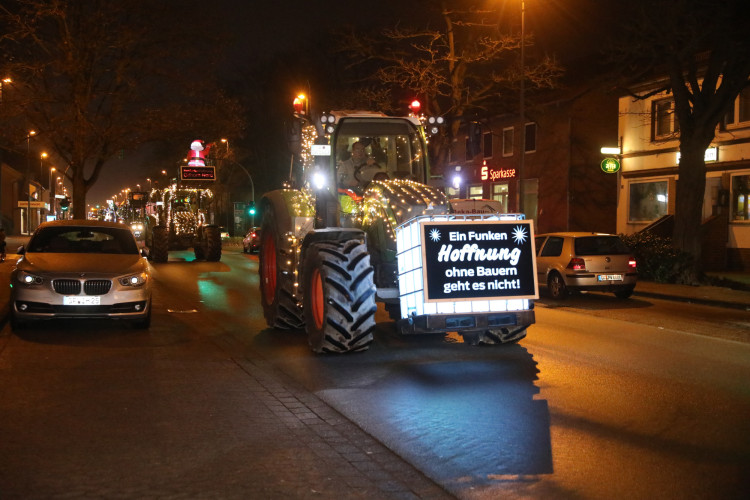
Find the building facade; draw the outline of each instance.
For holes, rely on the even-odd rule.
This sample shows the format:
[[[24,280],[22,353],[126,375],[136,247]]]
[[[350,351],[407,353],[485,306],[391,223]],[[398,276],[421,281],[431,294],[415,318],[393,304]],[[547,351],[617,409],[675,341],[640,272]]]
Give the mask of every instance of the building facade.
[[[679,124],[674,113],[674,102],[671,94],[664,92],[640,101],[630,96],[620,98],[618,128],[622,151],[617,212],[617,231],[626,234],[637,232],[666,216],[674,214],[679,158]],[[746,88],[736,99],[733,107],[717,129],[715,139],[706,152],[705,158],[707,170],[703,209],[704,233],[704,269],[709,270],[733,269],[750,271],[750,88]]]
[[[617,97],[600,90],[576,89],[529,110],[524,124],[525,142],[523,165],[520,160],[520,121],[517,116],[499,116],[488,121],[470,123],[462,129],[464,135],[454,144],[450,161],[444,172],[447,194],[451,197],[499,200],[507,212],[517,212],[519,201],[527,218],[534,220],[536,233],[559,231],[583,231],[614,232],[616,227],[615,215],[617,175],[606,173],[601,167],[602,160],[601,147],[617,141]]]

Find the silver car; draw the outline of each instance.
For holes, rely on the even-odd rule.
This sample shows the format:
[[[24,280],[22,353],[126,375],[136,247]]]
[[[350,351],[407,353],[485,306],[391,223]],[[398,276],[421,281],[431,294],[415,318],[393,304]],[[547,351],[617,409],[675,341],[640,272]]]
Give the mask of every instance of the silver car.
[[[31,320],[62,318],[105,318],[129,320],[138,328],[149,328],[151,315],[151,280],[148,260],[141,255],[132,231],[125,224],[88,220],[61,220],[42,223],[31,237],[27,245],[18,249],[21,256],[11,276],[11,324],[16,329]]]
[[[632,253],[617,235],[598,233],[574,232],[560,232],[537,235],[535,239],[537,255],[537,272],[540,283],[546,283],[551,297],[555,299],[565,298],[571,291],[591,291],[612,292],[619,298],[625,299],[632,295],[637,281],[636,261]]]

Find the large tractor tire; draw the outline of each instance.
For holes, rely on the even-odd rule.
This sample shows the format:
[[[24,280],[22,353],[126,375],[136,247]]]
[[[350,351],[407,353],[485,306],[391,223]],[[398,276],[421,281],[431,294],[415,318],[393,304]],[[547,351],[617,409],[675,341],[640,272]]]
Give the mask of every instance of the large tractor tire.
[[[221,241],[221,236],[219,228],[216,226],[206,226],[203,231],[203,238],[205,242],[205,260],[212,262],[216,262],[220,261],[222,252]]]
[[[493,329],[477,333],[468,333],[463,336],[465,344],[476,345],[482,344],[486,345],[507,344],[517,343],[527,335],[527,328],[523,327],[515,326],[516,327]]]
[[[152,241],[152,245],[149,254],[150,259],[154,262],[168,262],[169,240],[169,234],[167,228],[164,226],[153,226]]]
[[[301,329],[304,325],[301,310],[295,297],[294,277],[292,272],[291,261],[294,257],[292,248],[277,227],[273,211],[269,206],[264,212],[261,231],[262,243],[259,255],[259,269],[261,300],[266,321],[270,327],[282,329]]]
[[[340,242],[321,242],[312,244],[306,249],[303,265],[304,292],[303,292],[305,324],[309,345],[315,353],[338,353],[362,351],[368,349],[373,340],[376,307],[375,298],[374,271],[370,263],[370,258],[365,244],[357,239]]]

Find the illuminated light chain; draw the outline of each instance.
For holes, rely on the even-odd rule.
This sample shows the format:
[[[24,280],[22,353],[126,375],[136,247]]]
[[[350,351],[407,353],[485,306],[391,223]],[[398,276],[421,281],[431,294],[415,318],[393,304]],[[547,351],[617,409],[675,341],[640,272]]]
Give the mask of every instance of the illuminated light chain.
[[[317,131],[315,126],[311,124],[303,125],[301,132],[301,141],[302,145],[301,152],[303,171],[305,171],[314,165],[314,158],[311,153],[312,146],[317,138]]]

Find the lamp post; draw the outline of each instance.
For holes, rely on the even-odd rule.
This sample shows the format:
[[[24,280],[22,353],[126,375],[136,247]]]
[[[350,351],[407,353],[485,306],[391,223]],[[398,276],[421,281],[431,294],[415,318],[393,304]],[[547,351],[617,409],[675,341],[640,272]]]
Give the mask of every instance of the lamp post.
[[[54,193],[55,191],[55,186],[52,182],[52,175],[56,170],[55,166],[51,166],[49,170],[48,182],[49,204],[49,210],[56,218],[55,203]]]
[[[520,150],[518,174],[518,182],[516,196],[516,205],[519,213],[523,213],[523,197],[522,188],[525,158],[526,135],[525,120],[525,25],[525,0],[521,0],[521,23],[520,46],[520,82],[519,91],[520,139]]]
[[[25,182],[26,186],[27,196],[26,219],[26,233],[29,234],[31,233],[31,195],[30,184],[31,180],[30,153],[30,138],[36,134],[35,130],[30,130],[26,138],[27,139],[26,176]]]
[[[12,79],[10,78],[5,78],[0,81],[0,103],[2,103],[3,95],[3,84],[7,84],[12,83]]]

